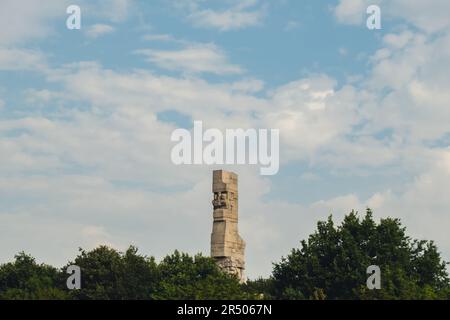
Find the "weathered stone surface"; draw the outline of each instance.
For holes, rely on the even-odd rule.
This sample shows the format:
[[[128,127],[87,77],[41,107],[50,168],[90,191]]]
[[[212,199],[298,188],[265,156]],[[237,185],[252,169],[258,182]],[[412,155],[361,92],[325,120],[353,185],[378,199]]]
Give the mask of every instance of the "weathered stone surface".
[[[213,228],[211,236],[211,255],[217,262],[220,268],[225,271],[237,275],[243,283],[245,280],[244,272],[245,268],[245,260],[244,255],[245,247],[245,243],[239,235],[238,230],[238,178],[236,174],[231,172],[227,172],[222,170],[217,170],[213,172],[213,184],[212,189],[214,196],[212,203],[214,208],[213,215]]]

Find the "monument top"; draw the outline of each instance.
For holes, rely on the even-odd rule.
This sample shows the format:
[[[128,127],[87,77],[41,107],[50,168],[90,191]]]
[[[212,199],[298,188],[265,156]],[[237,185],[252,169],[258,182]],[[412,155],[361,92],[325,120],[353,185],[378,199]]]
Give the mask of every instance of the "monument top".
[[[213,192],[221,192],[232,191],[237,192],[238,184],[238,175],[235,173],[227,171],[221,170],[214,170],[213,173],[213,184],[212,186]]]

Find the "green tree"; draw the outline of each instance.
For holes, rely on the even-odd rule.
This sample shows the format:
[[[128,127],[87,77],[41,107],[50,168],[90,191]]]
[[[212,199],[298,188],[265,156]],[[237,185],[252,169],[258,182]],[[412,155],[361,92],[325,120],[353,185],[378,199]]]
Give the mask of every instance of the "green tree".
[[[15,256],[15,261],[0,266],[0,299],[19,299],[34,300],[43,299],[47,300],[52,299],[66,299],[69,297],[67,293],[64,289],[61,283],[61,273],[56,268],[43,264],[37,264],[34,258],[22,252]]]
[[[382,219],[378,225],[373,219],[372,213],[369,208],[366,214],[361,220],[355,211],[345,217],[341,225],[336,227],[330,215],[329,220],[318,223],[316,232],[309,237],[308,241],[302,241],[300,249],[294,248],[289,255],[274,266],[272,296],[278,299],[433,299],[448,299],[449,281],[446,266],[433,242],[413,240],[406,235],[406,231],[398,219]],[[382,290],[368,290],[366,286],[367,275],[366,270],[371,264],[381,267]]]
[[[158,267],[161,275],[161,280],[158,292],[153,297],[159,299],[179,300],[180,299],[194,300],[225,299],[243,299],[247,297],[246,293],[236,277],[226,274],[219,270],[214,260],[208,257],[204,257],[200,254],[193,257],[187,254],[176,251],[171,255],[166,256],[161,262]]]
[[[254,280],[249,280],[243,285],[244,289],[247,293],[249,298],[265,300],[269,300],[272,298],[273,286],[273,279],[269,278],[268,279],[260,277]]]
[[[157,265],[153,257],[147,257],[138,254],[135,247],[129,247],[125,253],[121,253],[114,249],[105,246],[101,246],[89,252],[80,249],[80,254],[75,258],[74,262],[69,263],[66,267],[73,264],[81,267],[81,289],[70,291],[72,297],[76,299],[129,300],[135,300],[150,299],[158,284],[159,280]]]

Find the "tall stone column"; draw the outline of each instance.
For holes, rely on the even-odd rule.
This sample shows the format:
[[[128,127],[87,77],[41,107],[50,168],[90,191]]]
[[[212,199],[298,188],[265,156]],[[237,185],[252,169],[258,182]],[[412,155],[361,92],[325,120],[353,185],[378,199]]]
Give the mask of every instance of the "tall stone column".
[[[237,275],[241,282],[245,282],[244,269],[245,271],[245,260],[244,255],[245,247],[245,243],[238,233],[238,176],[234,173],[221,170],[217,170],[213,172],[213,181],[212,190],[214,195],[213,204],[213,228],[211,236],[211,255],[217,262],[220,268],[226,272]]]

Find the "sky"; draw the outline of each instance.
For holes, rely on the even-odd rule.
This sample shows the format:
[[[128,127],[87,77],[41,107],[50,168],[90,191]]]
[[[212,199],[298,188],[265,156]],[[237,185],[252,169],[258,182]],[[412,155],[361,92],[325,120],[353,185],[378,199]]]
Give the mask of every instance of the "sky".
[[[272,265],[315,230],[316,223],[332,214],[338,222],[353,209],[363,213],[370,206],[376,218],[399,217],[413,238],[435,240],[445,260],[450,260],[450,19],[450,2],[445,0],[338,0],[334,1],[262,0],[155,0],[65,1],[1,0],[0,5],[0,263],[11,261],[20,250],[32,254],[39,261],[62,267],[77,254],[79,247],[90,249],[104,243],[122,251],[134,244],[142,253],[160,258],[176,249],[193,254],[209,255],[212,220],[212,170],[222,168],[239,174],[239,230],[246,243],[246,274],[251,278],[270,275]],[[209,128],[275,128],[280,130],[280,170],[275,176],[261,176],[257,165],[220,166],[194,165],[175,166],[171,160],[171,133],[178,128],[191,128],[196,119]],[[366,8],[373,3],[381,8],[382,29],[368,30]],[[81,7],[81,30],[68,30],[66,8],[73,3]]]

